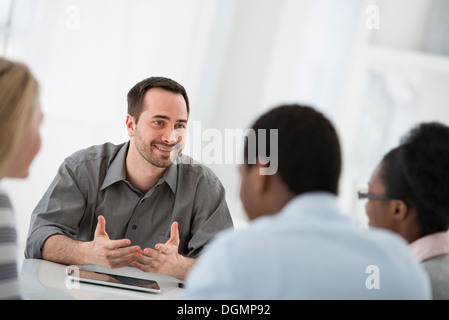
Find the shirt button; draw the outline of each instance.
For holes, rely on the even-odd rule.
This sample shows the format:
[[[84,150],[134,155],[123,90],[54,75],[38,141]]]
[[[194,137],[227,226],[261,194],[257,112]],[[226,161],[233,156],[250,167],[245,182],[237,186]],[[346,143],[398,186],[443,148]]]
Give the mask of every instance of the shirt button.
[[[137,225],[132,225],[132,229],[134,230],[137,229]]]

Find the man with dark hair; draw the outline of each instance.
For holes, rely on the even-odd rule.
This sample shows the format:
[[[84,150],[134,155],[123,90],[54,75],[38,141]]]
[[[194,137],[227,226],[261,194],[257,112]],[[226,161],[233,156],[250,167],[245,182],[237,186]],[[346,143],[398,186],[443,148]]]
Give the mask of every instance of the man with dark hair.
[[[175,94],[180,94],[184,99],[186,106],[188,116],[190,112],[190,106],[188,96],[186,91],[184,87],[175,81],[171,79],[163,77],[150,77],[138,83],[129,91],[127,96],[128,108],[128,114],[134,117],[137,122],[142,111],[143,106],[143,102],[146,92],[152,88],[160,88]]]
[[[265,129],[266,134],[257,134],[256,148],[249,144],[255,140],[248,139],[245,148],[245,163],[240,166],[241,181],[240,198],[251,223],[249,227],[236,232],[223,232],[210,243],[186,278],[185,291],[178,298],[185,299],[430,299],[429,280],[425,271],[411,256],[405,242],[399,237],[387,231],[362,229],[340,210],[337,201],[338,182],[341,169],[341,159],[339,141],[334,127],[323,115],[310,107],[297,105],[284,105],[267,112],[258,119],[251,128],[259,133]],[[263,174],[261,169],[270,165],[263,156],[268,154],[272,159],[277,151],[277,172],[271,175]],[[267,136],[275,133],[278,138],[277,144]]]
[[[186,129],[189,113],[189,103],[185,89],[178,83],[168,78],[152,77],[139,82],[128,92],[128,110],[126,125],[130,141],[119,145],[107,144],[95,146],[76,152],[63,162],[55,178],[34,211],[32,216],[25,254],[27,258],[40,258],[64,264],[96,264],[114,268],[132,265],[144,271],[170,274],[182,280],[203,248],[217,232],[234,226],[225,199],[225,190],[216,175],[208,168],[198,164],[192,165],[191,159],[181,153],[186,139]]]

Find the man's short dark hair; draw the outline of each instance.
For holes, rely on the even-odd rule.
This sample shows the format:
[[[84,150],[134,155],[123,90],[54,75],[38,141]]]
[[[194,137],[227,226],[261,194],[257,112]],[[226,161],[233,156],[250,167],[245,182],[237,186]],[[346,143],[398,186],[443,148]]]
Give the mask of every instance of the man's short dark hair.
[[[310,107],[296,104],[282,105],[270,110],[257,119],[252,128],[256,133],[261,129],[265,129],[268,138],[270,129],[277,129],[278,139],[278,168],[277,173],[285,184],[296,194],[314,191],[326,191],[337,194],[341,167],[341,154],[339,140],[335,129],[329,120],[321,113]],[[248,159],[248,141],[246,139],[244,153],[246,166],[251,166],[255,159]],[[265,149],[269,153],[271,140],[267,138]],[[257,140],[256,150],[260,144]],[[258,134],[255,139],[259,139]]]
[[[187,109],[187,115],[190,112],[189,101],[187,93],[184,87],[177,82],[171,79],[163,77],[151,77],[141,81],[134,86],[128,93],[127,97],[128,105],[128,113],[133,117],[137,123],[142,111],[144,97],[147,91],[153,88],[159,88],[177,94],[181,94],[184,98],[186,103]]]

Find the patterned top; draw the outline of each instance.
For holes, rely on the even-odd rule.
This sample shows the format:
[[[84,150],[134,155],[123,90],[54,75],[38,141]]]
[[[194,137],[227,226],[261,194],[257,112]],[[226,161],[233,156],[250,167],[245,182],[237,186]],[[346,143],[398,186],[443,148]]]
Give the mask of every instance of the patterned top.
[[[11,203],[7,195],[0,189],[0,299],[21,299],[18,279],[17,260],[17,250],[15,222]]]

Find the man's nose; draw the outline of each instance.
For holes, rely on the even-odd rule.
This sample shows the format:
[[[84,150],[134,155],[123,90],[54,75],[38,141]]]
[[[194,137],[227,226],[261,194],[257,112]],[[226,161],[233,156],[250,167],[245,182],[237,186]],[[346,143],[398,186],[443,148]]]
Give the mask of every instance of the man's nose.
[[[163,142],[171,145],[179,143],[182,141],[182,135],[174,129],[166,129],[162,137]]]

